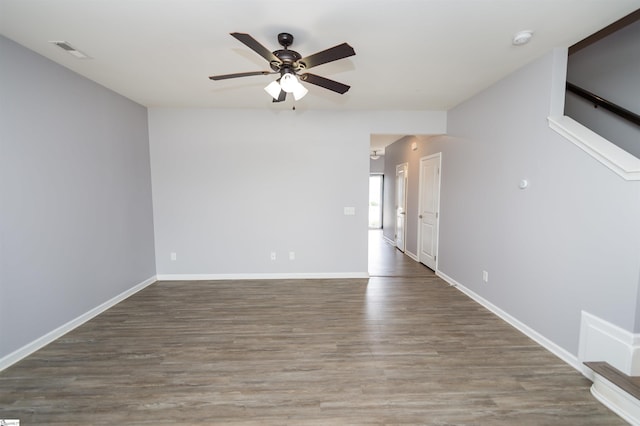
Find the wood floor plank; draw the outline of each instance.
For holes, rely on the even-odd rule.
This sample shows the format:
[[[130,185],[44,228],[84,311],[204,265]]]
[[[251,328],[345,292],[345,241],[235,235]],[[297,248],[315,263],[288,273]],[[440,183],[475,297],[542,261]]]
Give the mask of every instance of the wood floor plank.
[[[22,361],[0,373],[0,418],[20,418],[23,425],[47,424],[52,425],[122,424],[327,425],[355,424],[368,425],[621,425],[626,423],[594,399],[589,392],[590,382],[550,353],[435,276],[433,272],[407,258],[380,240],[374,262],[387,262],[370,268],[382,272],[369,279],[166,282],[155,283]]]

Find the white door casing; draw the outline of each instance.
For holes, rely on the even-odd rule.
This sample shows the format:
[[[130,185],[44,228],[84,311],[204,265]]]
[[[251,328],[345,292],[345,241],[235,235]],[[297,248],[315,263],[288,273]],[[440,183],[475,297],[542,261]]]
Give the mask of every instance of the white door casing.
[[[396,222],[395,239],[396,247],[403,252],[406,250],[406,209],[407,195],[406,193],[407,183],[408,163],[404,163],[396,166],[396,201],[395,205],[396,209]]]
[[[419,181],[419,199],[418,230],[418,257],[420,262],[435,271],[437,267],[439,213],[440,189],[441,153],[420,158]]]

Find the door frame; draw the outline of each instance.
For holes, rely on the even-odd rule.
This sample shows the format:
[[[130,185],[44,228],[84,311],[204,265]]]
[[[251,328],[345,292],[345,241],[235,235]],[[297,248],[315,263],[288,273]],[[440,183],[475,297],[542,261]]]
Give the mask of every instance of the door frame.
[[[395,190],[394,199],[395,211],[395,235],[394,242],[397,248],[401,250],[402,252],[406,252],[407,219],[406,211],[407,209],[408,176],[408,162],[404,162],[396,165],[395,182]],[[398,197],[397,189],[398,187],[398,182],[397,182],[399,171],[404,170],[403,186],[404,184],[404,196],[402,201],[404,210],[404,222],[402,239],[403,243],[403,247],[401,248],[397,246],[398,237],[397,239],[398,231],[397,226],[398,222],[397,218],[398,214],[398,203],[397,205]]]
[[[435,264],[435,271],[438,271],[439,254],[439,244],[440,240],[439,236],[440,226],[440,207],[441,187],[442,165],[442,152],[437,153],[422,157],[419,160],[418,206],[417,229],[417,253],[418,261],[422,263],[420,258],[422,243],[422,227],[420,215],[421,215],[423,202],[423,178],[424,180],[422,163],[433,158],[437,158],[437,165],[438,169],[437,180],[437,184],[438,192],[436,202],[436,219],[435,246],[434,250]]]

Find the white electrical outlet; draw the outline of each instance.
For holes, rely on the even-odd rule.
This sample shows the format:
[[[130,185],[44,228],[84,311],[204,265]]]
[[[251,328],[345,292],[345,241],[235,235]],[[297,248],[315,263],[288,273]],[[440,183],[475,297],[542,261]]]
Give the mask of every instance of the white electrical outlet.
[[[272,261],[275,261],[277,256],[276,257],[276,252],[271,252],[270,257]]]
[[[293,260],[291,261],[295,260],[295,252],[291,251],[289,253],[289,260]]]
[[[489,279],[488,272],[483,270],[482,275],[483,282],[487,283],[488,281],[488,277]]]
[[[177,254],[176,252],[172,252],[171,251],[170,256],[171,261],[176,261],[177,259]]]

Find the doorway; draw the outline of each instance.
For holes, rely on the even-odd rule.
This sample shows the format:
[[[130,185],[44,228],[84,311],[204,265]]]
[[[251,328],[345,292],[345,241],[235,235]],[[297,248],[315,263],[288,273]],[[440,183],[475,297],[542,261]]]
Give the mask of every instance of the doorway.
[[[369,210],[368,215],[369,225],[369,229],[381,229],[383,222],[383,174],[371,174],[369,181]]]
[[[419,246],[418,255],[418,260],[431,269],[435,271],[437,267],[438,239],[441,174],[441,153],[420,158],[419,179],[419,187],[418,242]]]
[[[396,188],[395,201],[396,218],[395,241],[396,246],[400,251],[405,252],[406,248],[406,211],[407,195],[406,191],[407,187],[407,183],[408,163],[404,163],[396,166]]]

